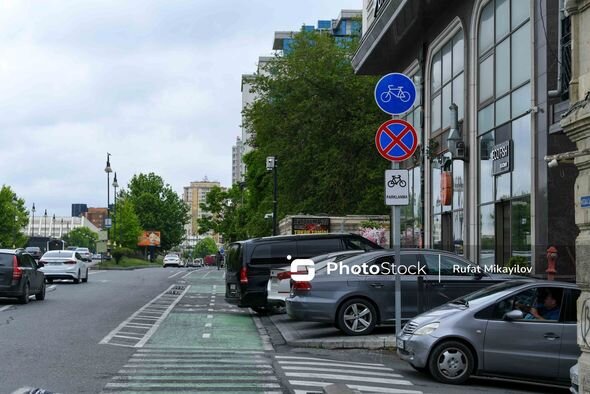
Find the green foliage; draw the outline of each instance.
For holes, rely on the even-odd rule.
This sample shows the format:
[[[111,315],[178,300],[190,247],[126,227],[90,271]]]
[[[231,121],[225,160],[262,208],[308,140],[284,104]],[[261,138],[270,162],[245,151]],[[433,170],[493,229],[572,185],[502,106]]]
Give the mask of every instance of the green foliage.
[[[67,234],[62,239],[67,242],[69,246],[73,246],[84,247],[89,248],[93,253],[96,249],[96,243],[98,240],[98,234],[86,227],[79,227],[72,230]]]
[[[120,263],[123,257],[133,257],[135,256],[135,252],[133,249],[121,247],[118,247],[114,249],[113,248],[112,255],[117,265],[118,264]]]
[[[529,263],[526,257],[522,256],[511,256],[507,264],[508,267],[528,267]]]
[[[111,230],[111,235],[117,244],[123,247],[133,249],[137,249],[138,237],[141,235],[142,229],[132,201],[128,196],[117,199],[116,210],[114,217],[114,226]]]
[[[29,219],[28,212],[25,207],[25,202],[15,194],[9,186],[3,185],[0,191],[0,247],[6,248],[19,247],[24,247],[28,238],[22,233],[22,229],[26,227]]]
[[[129,183],[127,191],[121,194],[123,198],[128,197],[132,203],[140,224],[144,230],[153,230],[161,232],[161,246],[163,250],[168,250],[181,243],[184,236],[184,226],[189,220],[189,209],[177,193],[175,193],[169,184],[165,184],[163,178],[153,173],[145,174],[134,175]]]
[[[212,238],[208,237],[200,241],[196,244],[194,253],[195,257],[199,257],[202,258],[208,255],[214,254],[218,252],[217,246],[215,242]]]
[[[260,98],[244,110],[244,125],[254,133],[250,143],[256,148],[244,158],[247,168],[246,181],[248,186],[247,211],[247,231],[250,236],[269,235],[271,223],[263,215],[272,211],[272,173],[265,169],[265,158],[272,155],[278,157],[279,218],[289,214],[307,213],[354,214],[385,214],[387,210],[383,203],[383,174],[389,163],[377,154],[374,144],[374,137],[379,124],[388,119],[374,103],[373,95],[376,78],[354,75],[350,60],[357,45],[356,38],[349,43],[336,44],[331,36],[314,32],[297,34],[291,52],[268,63],[264,73],[258,74],[253,81],[253,90]]]
[[[221,234],[226,242],[232,242],[247,238],[246,220],[248,213],[247,208],[243,202],[247,198],[246,191],[236,186],[225,191],[219,187],[215,186],[208,193],[205,199],[205,202],[201,203],[201,209],[211,214],[199,220],[199,233],[204,234],[210,231]]]

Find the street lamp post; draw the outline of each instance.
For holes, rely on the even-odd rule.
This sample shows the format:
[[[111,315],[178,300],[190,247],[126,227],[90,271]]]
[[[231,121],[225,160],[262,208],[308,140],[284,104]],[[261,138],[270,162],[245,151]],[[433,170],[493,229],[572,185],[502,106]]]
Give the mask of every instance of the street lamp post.
[[[35,216],[36,207],[35,209],[35,203],[33,203],[32,210],[32,214],[31,231],[31,237],[35,236],[34,235],[34,226],[35,220],[34,222]]]
[[[53,214],[52,219],[51,227],[50,236],[53,236],[54,232],[55,224],[55,214]]]
[[[16,243],[18,227],[18,217],[17,213],[18,211],[17,205],[18,203],[18,199],[16,195],[17,194],[13,194],[13,202],[15,209],[15,214],[14,218],[15,218],[13,237],[13,248],[16,248]]]
[[[110,208],[110,174],[112,171],[112,169],[110,165],[110,158],[111,154],[107,152],[107,160],[105,170],[104,170],[107,175],[107,213],[105,221],[105,226],[107,230],[107,246],[109,242],[109,232],[110,226],[109,228]]]
[[[47,234],[47,209],[45,209],[44,214],[44,235],[46,238]]]
[[[63,238],[63,226],[64,220],[62,216],[61,220],[60,229],[60,238],[64,239]]]
[[[117,222],[116,218],[117,212],[117,189],[119,186],[117,179],[117,175],[115,171],[114,175],[114,179],[112,185],[114,189],[114,211],[115,221],[114,219],[113,224],[114,235],[113,236],[115,240],[117,237],[117,228],[116,230]]]
[[[277,167],[278,161],[275,156],[268,156],[266,159],[266,167],[267,171],[273,171],[273,211],[272,220],[273,220],[272,236],[277,235],[277,209],[278,201],[277,178]]]

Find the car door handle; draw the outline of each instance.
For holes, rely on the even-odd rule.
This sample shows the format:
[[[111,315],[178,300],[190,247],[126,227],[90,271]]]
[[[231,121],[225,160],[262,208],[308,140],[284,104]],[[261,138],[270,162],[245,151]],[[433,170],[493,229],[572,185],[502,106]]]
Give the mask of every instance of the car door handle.
[[[553,333],[546,333],[544,336],[544,338],[549,340],[552,341],[556,339],[559,339],[560,337]]]
[[[383,283],[371,283],[370,286],[374,288],[383,288],[384,284],[383,286]]]

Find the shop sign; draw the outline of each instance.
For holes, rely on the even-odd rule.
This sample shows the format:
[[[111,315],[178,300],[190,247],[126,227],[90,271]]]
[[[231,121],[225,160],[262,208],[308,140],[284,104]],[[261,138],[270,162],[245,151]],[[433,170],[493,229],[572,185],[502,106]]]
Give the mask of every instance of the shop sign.
[[[330,218],[292,218],[292,234],[313,234],[330,233]]]
[[[512,142],[513,141],[509,140],[496,145],[495,145],[492,150],[490,155],[492,160],[492,174],[495,176],[512,171]]]

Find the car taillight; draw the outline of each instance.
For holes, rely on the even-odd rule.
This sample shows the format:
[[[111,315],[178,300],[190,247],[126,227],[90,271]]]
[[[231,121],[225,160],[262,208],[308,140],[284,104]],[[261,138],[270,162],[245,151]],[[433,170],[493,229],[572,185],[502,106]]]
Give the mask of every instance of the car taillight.
[[[248,284],[247,269],[246,267],[242,267],[240,271],[240,283],[243,284]]]
[[[289,271],[285,271],[277,274],[277,278],[280,280],[284,280],[292,278],[291,277],[291,272]]]
[[[64,261],[64,264],[75,264],[78,262],[75,260],[68,260]]]
[[[20,280],[22,276],[22,271],[18,265],[18,260],[16,255],[14,256],[13,257],[13,270],[12,279],[15,280]]]
[[[312,287],[310,282],[308,281],[294,281],[292,285],[292,289],[294,290],[305,291],[310,291]]]

